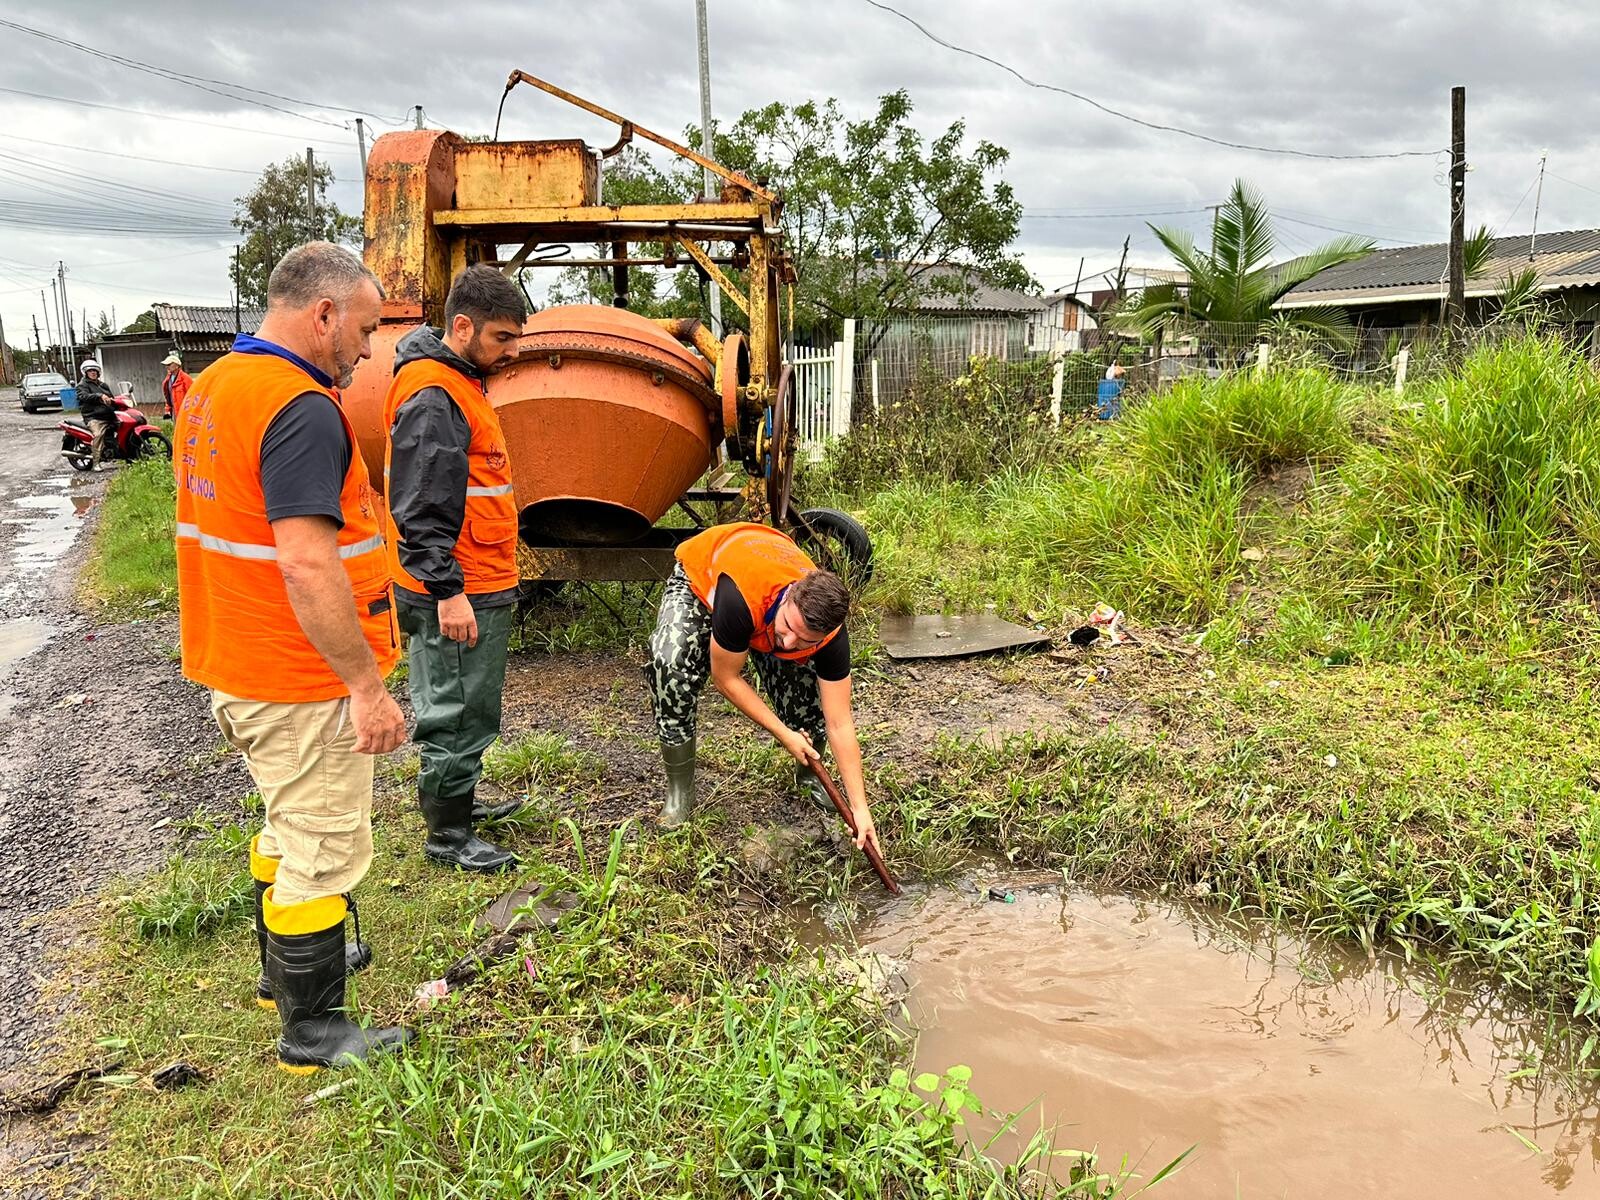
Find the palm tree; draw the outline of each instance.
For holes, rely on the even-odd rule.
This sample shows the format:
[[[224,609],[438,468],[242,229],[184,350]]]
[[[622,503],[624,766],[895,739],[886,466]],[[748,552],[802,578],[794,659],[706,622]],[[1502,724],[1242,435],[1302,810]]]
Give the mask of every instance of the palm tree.
[[[1325,307],[1297,308],[1274,313],[1272,305],[1289,290],[1327,268],[1364,257],[1375,248],[1372,240],[1351,235],[1343,236],[1276,266],[1271,262],[1275,242],[1264,197],[1242,180],[1236,180],[1226,202],[1215,213],[1210,252],[1199,251],[1191,234],[1183,229],[1148,226],[1189,277],[1187,287],[1169,284],[1146,287],[1137,303],[1128,306],[1113,322],[1128,333],[1159,334],[1175,317],[1214,323],[1259,323],[1276,318],[1344,346],[1353,340],[1355,330],[1344,310]]]

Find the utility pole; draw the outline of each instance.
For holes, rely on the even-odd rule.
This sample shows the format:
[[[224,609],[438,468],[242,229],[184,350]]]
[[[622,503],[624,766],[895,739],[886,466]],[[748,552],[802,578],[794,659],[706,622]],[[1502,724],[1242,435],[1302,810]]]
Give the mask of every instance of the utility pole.
[[[1465,177],[1466,173],[1465,142],[1466,103],[1464,86],[1454,86],[1451,91],[1450,235],[1448,265],[1448,288],[1446,304],[1446,320],[1448,324],[1459,324],[1464,318]]]
[[[701,120],[701,152],[707,159],[715,159],[712,138],[707,0],[696,0]],[[723,334],[721,291],[714,279],[710,284],[709,298],[713,336],[720,340]],[[713,188],[717,186],[716,178],[710,170],[703,168],[703,193],[709,201],[713,195]]]
[[[420,130],[424,128],[424,120],[423,107],[420,104],[413,106],[415,128]]]
[[[308,234],[309,239],[316,239],[317,218],[316,213],[315,182],[315,167],[313,149],[309,146],[306,152]]]
[[[58,259],[58,274],[61,304],[63,312],[63,326],[68,347],[68,355],[70,360],[77,360],[77,340],[71,317],[71,313],[65,281],[65,272],[64,261]]]
[[[46,359],[55,359],[54,346],[55,338],[50,326],[50,308],[46,302],[44,291],[41,287],[41,307],[45,315],[46,335],[46,340],[52,347],[52,352]]]
[[[365,185],[367,170],[367,151],[365,138],[364,119],[357,116],[355,123],[359,154],[363,178],[363,184]]]
[[[58,277],[52,280],[52,298],[55,303],[57,324],[57,339],[62,348],[63,355],[68,359],[75,359],[68,327],[67,311],[63,300],[64,280],[60,274],[60,263],[58,263]]]

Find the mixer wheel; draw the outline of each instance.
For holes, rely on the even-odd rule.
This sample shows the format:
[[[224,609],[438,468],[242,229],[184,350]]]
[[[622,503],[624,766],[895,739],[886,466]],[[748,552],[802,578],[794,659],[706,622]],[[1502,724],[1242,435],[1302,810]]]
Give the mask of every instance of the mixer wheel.
[[[761,446],[761,459],[767,487],[767,499],[771,522],[780,527],[787,522],[791,497],[798,435],[797,422],[797,397],[793,384],[793,367],[786,363],[780,370],[774,403],[764,415],[763,430],[766,436]]]

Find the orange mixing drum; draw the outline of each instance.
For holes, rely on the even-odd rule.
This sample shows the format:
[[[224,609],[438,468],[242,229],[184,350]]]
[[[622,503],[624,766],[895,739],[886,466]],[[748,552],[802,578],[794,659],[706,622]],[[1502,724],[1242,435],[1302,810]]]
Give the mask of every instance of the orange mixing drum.
[[[507,440],[523,536],[534,544],[622,545],[640,539],[709,467],[722,430],[711,365],[650,320],[623,309],[584,305],[547,308],[527,320],[515,363],[491,377],[486,388]],[[415,325],[387,325],[374,334],[372,358],[361,366],[343,398],[375,485],[381,485],[384,453],[383,401],[391,379],[395,346]]]

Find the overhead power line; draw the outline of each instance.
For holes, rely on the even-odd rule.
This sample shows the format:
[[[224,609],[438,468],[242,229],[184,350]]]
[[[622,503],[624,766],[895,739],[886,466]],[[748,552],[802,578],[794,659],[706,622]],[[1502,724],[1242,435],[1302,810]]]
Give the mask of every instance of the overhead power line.
[[[1439,149],[1362,153],[1340,153],[1318,152],[1285,147],[1274,147],[1234,141],[1178,126],[1151,121],[1111,107],[1081,93],[1056,85],[1033,80],[1007,64],[980,52],[950,42],[938,36],[912,17],[879,0],[865,0],[872,6],[899,18],[911,25],[930,40],[951,51],[977,59],[1008,73],[1029,87],[1066,95],[1109,115],[1155,131],[1171,133],[1229,148],[1279,155],[1324,160],[1371,160],[1437,156]]]
[[[0,86],[0,93],[12,94],[45,101],[75,105],[90,108],[127,113],[146,118],[172,121],[219,129],[234,133],[243,133],[292,139],[303,145],[308,141],[317,144],[346,148],[346,141],[308,137],[300,134],[263,130],[183,116],[46,94]],[[354,157],[356,152],[350,151],[350,156]]]
[[[1138,218],[1199,213],[1209,211],[1203,207],[1191,208],[1122,212],[1094,213],[1036,213],[1024,212],[1021,219],[1026,220],[1105,220],[1123,218]]]
[[[242,103],[250,104],[312,122],[344,129],[343,123],[312,116],[260,100],[234,94],[238,92],[246,92],[308,107],[348,112],[398,124],[401,118],[381,118],[362,110],[305,100],[226,81],[195,75],[102,50],[22,23],[0,18],[0,25],[43,39],[122,66]]]
[[[111,151],[100,148],[65,144],[54,140],[28,137],[9,133],[0,133],[0,139],[30,143],[60,150],[88,153],[100,156],[146,162],[189,169],[257,176],[262,172],[258,170],[227,167]]]

